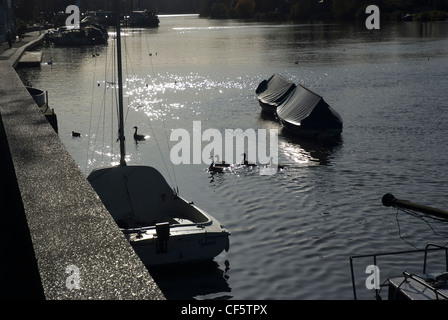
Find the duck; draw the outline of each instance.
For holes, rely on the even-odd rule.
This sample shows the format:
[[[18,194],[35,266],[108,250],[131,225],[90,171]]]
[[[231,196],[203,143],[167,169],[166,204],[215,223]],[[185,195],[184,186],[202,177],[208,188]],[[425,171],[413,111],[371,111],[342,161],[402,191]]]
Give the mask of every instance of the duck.
[[[138,130],[137,126],[132,127],[135,129],[134,136],[134,140],[137,141],[143,141],[145,140],[145,136],[140,134],[137,134],[137,130]]]
[[[257,166],[257,164],[251,163],[249,163],[246,159],[246,153],[243,153],[243,157],[244,157],[242,165],[249,166],[249,167],[253,167]]]
[[[80,133],[73,131],[72,132],[72,137],[80,137],[81,136]]]
[[[210,165],[207,170],[212,173],[223,173],[226,167],[219,164],[215,164],[213,158],[214,160],[214,157],[210,157],[211,160],[212,158],[212,161]]]
[[[275,171],[276,172],[283,170],[287,168],[287,165],[280,164],[276,164],[274,167],[273,161],[273,157],[270,157],[270,162],[267,166],[266,164],[263,169],[266,170],[271,170],[271,172]]]
[[[230,167],[231,165],[227,163],[223,160],[223,162],[222,160],[220,164],[219,159],[219,155],[215,155],[214,157],[216,157],[217,161],[215,162],[219,165],[217,166],[226,167]]]
[[[282,164],[277,164],[276,167],[280,170],[285,169],[289,166]],[[270,162],[269,166],[272,166],[273,164],[273,157],[270,157]]]

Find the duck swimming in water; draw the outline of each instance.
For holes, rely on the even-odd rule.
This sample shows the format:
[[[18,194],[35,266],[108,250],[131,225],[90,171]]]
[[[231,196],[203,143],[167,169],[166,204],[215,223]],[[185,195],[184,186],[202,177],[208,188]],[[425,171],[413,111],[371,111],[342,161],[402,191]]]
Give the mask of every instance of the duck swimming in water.
[[[225,165],[219,164],[215,164],[214,160],[214,157],[210,157],[211,160],[212,158],[212,162],[208,168],[207,171],[213,173],[223,173],[226,167]]]
[[[274,164],[273,161],[273,157],[270,157],[270,162],[268,165],[264,165],[261,169],[260,167],[260,174],[263,175],[269,175],[274,174],[287,168],[287,166],[282,164]]]
[[[254,163],[249,163],[246,159],[246,153],[243,153],[243,161],[242,165],[248,166],[250,167],[254,167],[258,165]]]
[[[138,128],[136,126],[132,127],[135,129],[134,136],[134,140],[137,141],[143,141],[145,140],[145,136],[140,134],[137,134],[137,132]]]
[[[216,162],[218,166],[225,167],[230,167],[231,165],[227,163],[223,160],[224,161],[219,162],[219,155],[218,155],[213,156],[216,157],[217,161]]]

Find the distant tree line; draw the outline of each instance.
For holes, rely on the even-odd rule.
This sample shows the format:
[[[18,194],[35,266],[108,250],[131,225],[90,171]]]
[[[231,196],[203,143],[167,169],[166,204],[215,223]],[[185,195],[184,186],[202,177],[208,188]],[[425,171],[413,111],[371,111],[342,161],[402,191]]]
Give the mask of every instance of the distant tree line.
[[[160,13],[199,13],[201,3],[205,0],[120,0],[122,12],[127,12],[139,9],[146,9]],[[47,18],[52,15],[58,12],[65,11],[66,7],[77,3],[77,0],[22,0],[17,2],[15,10],[15,16],[24,21],[38,21],[43,18]],[[115,11],[115,1],[111,0],[80,0],[80,8],[82,12],[102,10],[109,11]]]
[[[448,0],[205,0],[200,10],[200,16],[218,19],[232,18],[247,19],[270,20],[323,20],[334,19],[347,20],[362,19],[366,17],[365,10],[368,5],[377,5],[380,9],[382,17],[393,18],[401,18],[404,14],[411,13],[421,14],[423,12],[435,15],[439,14],[442,19],[448,17]]]
[[[382,18],[392,19],[401,17],[407,13],[415,13],[417,18],[429,20],[445,20],[448,16],[448,0],[120,0],[123,12],[139,9],[147,9],[161,13],[199,13],[201,17],[220,19],[234,18],[241,19],[274,20],[329,20],[334,19],[347,20],[362,19],[366,18],[365,9],[369,4],[377,5],[380,9]],[[16,17],[25,21],[37,21],[56,12],[65,11],[66,6],[75,4],[77,0],[20,0],[15,10]],[[109,0],[80,0],[80,11],[97,10],[115,10],[115,1]]]

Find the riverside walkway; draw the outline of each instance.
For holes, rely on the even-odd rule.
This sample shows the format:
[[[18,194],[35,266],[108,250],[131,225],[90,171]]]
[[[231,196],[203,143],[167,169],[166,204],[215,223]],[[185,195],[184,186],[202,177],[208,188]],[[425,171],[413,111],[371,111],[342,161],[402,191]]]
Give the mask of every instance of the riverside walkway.
[[[0,299],[41,299],[54,300],[77,299],[165,300],[164,296],[80,170],[53,129],[38,108],[14,69],[23,53],[29,48],[39,44],[43,36],[35,32],[14,43],[11,50],[6,42],[0,45],[0,257]]]

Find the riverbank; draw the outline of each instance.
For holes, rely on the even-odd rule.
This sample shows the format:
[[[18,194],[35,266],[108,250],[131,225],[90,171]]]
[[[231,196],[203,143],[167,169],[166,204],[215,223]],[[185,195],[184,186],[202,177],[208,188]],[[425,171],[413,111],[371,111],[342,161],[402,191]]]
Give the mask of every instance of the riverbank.
[[[28,50],[32,50],[41,44],[45,36],[44,32],[35,31],[28,33],[22,38],[17,38],[16,42],[13,42],[10,48],[8,42],[0,43],[0,60],[8,60],[11,66],[15,68],[19,62],[22,55]]]
[[[135,253],[55,132],[38,108],[14,69],[23,53],[28,49],[39,44],[43,35],[33,31],[9,48],[8,44],[1,44],[0,59],[0,72],[6,81],[0,81],[0,164],[2,168],[0,175],[0,250],[2,257],[0,268],[0,297],[4,299],[42,299],[53,300],[72,299],[77,300],[122,299],[163,300],[164,296],[145,267]]]

